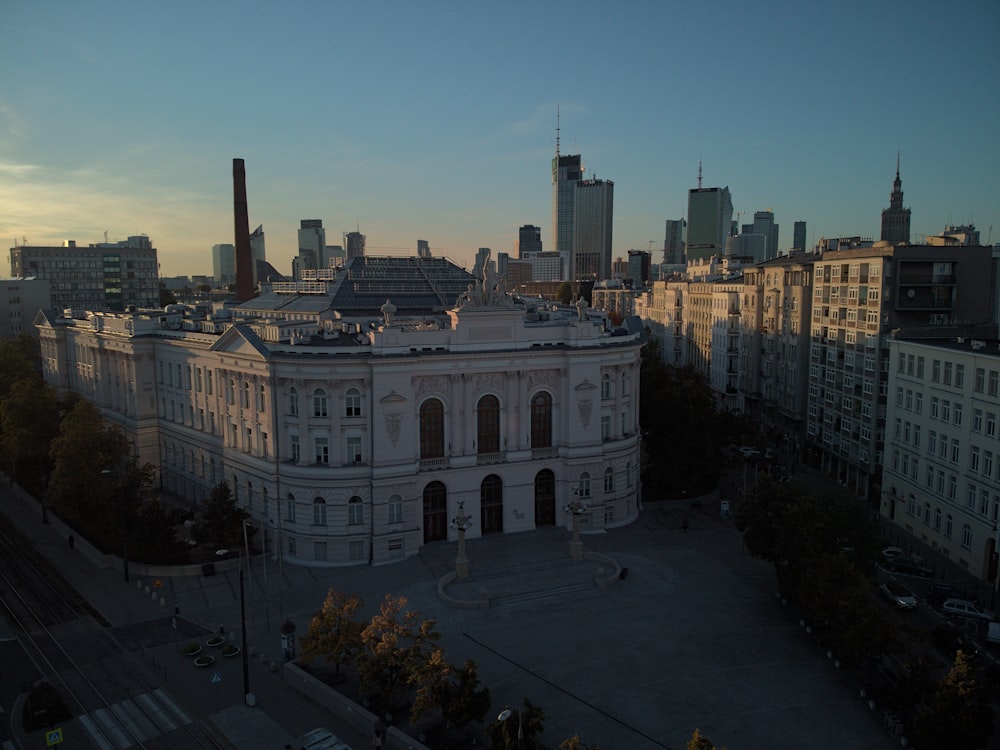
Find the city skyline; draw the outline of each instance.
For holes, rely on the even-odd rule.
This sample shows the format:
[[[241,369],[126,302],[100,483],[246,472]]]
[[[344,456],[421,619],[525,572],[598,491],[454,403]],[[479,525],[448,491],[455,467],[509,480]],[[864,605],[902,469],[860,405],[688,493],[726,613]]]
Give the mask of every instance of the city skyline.
[[[911,240],[941,232],[947,224],[975,223],[984,241],[1000,239],[1000,154],[992,134],[1000,111],[993,80],[1000,56],[989,35],[1000,23],[1000,7],[990,3],[878,5],[848,3],[826,8],[780,3],[702,7],[627,6],[611,15],[598,3],[415,8],[398,2],[367,8],[300,2],[289,9],[204,7],[182,2],[167,9],[103,1],[97,7],[13,2],[0,9],[7,38],[0,52],[0,98],[0,236],[10,248],[26,239],[29,245],[91,244],[144,232],[158,249],[161,276],[211,274],[213,245],[233,242],[231,159],[245,158],[250,222],[266,231],[268,261],[289,274],[301,219],[322,218],[330,239],[360,228],[370,254],[416,254],[417,241],[469,268],[479,247],[513,254],[521,225],[540,226],[545,250],[552,250],[551,160],[555,153],[557,106],[561,113],[561,154],[581,154],[586,176],[615,182],[613,257],[627,257],[628,249],[663,249],[665,219],[686,218],[688,196],[703,162],[704,187],[729,187],[736,212],[774,211],[782,251],[790,247],[794,221],[807,221],[809,248],[823,236],[879,236],[881,213],[889,204],[898,153],[906,206],[912,210]]]

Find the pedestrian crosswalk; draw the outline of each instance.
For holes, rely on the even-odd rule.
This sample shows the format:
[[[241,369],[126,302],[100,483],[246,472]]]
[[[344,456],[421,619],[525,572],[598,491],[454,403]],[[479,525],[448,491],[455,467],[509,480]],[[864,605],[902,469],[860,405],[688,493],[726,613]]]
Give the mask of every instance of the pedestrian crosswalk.
[[[107,707],[103,707],[76,717],[98,750],[125,750],[159,735],[164,735],[192,722],[191,718],[160,688],[136,696],[132,699],[119,702]]]

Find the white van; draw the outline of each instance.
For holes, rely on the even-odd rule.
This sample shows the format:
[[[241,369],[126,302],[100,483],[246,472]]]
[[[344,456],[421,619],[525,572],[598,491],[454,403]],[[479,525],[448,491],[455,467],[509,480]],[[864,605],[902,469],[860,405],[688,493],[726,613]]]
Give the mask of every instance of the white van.
[[[943,603],[941,607],[942,612],[949,616],[961,617],[971,619],[983,619],[988,620],[992,619],[990,615],[973,602],[967,600],[952,598],[948,598]]]

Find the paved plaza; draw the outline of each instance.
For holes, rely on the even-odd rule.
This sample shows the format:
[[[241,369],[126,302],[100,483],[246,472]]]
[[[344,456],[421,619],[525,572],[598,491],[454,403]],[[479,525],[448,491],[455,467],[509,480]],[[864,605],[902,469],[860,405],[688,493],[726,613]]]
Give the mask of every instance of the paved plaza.
[[[438,596],[439,580],[454,567],[455,543],[432,543],[408,561],[378,567],[302,568],[267,560],[255,556],[248,581],[250,644],[264,654],[265,665],[254,660],[250,674],[259,707],[294,736],[323,723],[361,748],[371,744],[281,685],[281,674],[268,671],[266,661],[280,661],[278,628],[283,619],[291,619],[302,635],[330,586],[362,597],[369,615],[387,592],[408,597],[410,607],[436,620],[446,658],[456,665],[473,658],[498,712],[527,698],[545,711],[545,740],[551,748],[573,733],[605,750],[683,749],[695,728],[731,750],[767,750],[781,746],[804,750],[879,750],[897,746],[833,665],[802,632],[796,615],[777,601],[771,567],[744,554],[740,534],[706,508],[691,508],[689,503],[648,503],[636,523],[604,533],[582,536],[586,551],[613,558],[627,573],[602,589],[593,580],[611,571],[604,563],[570,560],[570,532],[560,527],[467,541],[471,578],[448,586],[448,595],[464,600],[493,599],[493,606],[484,609],[455,606]],[[212,576],[160,577],[159,599],[143,591],[152,581],[122,582],[120,569],[72,564],[74,552],[29,511],[16,514],[39,546],[116,626],[170,617],[175,604],[184,619],[209,631],[239,631],[239,578],[235,570],[221,570]],[[225,664],[224,684],[211,689],[191,667],[179,663],[177,643],[150,644],[141,657],[162,673],[165,688],[197,716],[215,714],[241,701],[239,664]]]

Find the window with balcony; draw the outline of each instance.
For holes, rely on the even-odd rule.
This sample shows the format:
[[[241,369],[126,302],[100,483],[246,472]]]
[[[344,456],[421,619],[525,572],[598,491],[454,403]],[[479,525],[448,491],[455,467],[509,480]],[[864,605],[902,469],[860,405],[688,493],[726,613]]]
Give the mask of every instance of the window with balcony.
[[[544,391],[540,391],[531,398],[531,445],[532,449],[552,447],[552,399],[550,394]]]
[[[500,452],[500,434],[499,430],[500,420],[500,407],[498,398],[492,394],[481,397],[477,405],[477,450],[478,454]]]
[[[443,458],[445,453],[444,438],[444,407],[440,400],[431,398],[421,404],[419,416],[420,442],[420,459]]]

